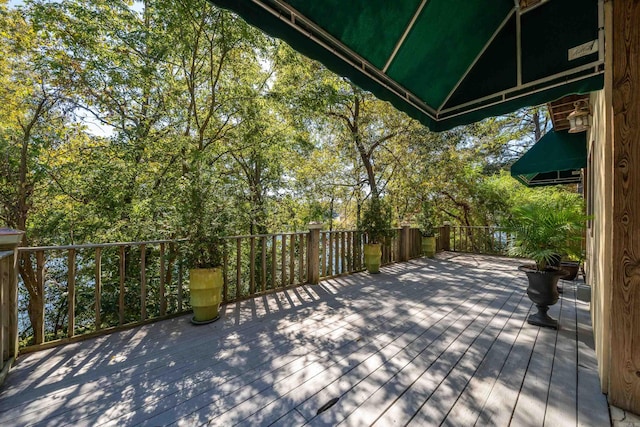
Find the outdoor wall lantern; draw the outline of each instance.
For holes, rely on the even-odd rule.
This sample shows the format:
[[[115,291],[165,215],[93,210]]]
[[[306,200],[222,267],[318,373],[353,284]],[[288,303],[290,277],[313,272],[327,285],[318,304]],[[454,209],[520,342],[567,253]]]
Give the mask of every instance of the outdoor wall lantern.
[[[570,113],[567,117],[569,121],[570,125],[569,133],[577,133],[586,131],[589,127],[589,107],[586,100],[574,102],[575,110]]]

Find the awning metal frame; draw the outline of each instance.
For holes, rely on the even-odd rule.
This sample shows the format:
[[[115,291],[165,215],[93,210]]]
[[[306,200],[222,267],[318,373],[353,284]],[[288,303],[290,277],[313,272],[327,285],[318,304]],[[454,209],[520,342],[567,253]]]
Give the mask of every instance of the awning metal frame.
[[[444,100],[437,110],[439,115],[443,112],[443,108],[459,87],[461,83],[465,80],[468,75],[495,39],[500,32],[509,21],[513,15],[516,9],[514,7],[510,12],[505,18],[496,30],[492,35],[488,41],[483,47],[470,65]],[[520,53],[520,48],[518,42],[518,56]],[[517,62],[520,62],[519,58]],[[518,75],[520,72],[518,69]]]
[[[495,106],[505,102],[547,91],[567,84],[579,82],[604,73],[604,53],[603,26],[604,0],[598,0],[598,59],[588,64],[529,82],[523,83],[522,78],[521,16],[546,4],[550,1],[544,0],[522,11],[518,0],[514,0],[514,6],[479,52],[465,72],[438,107],[430,106],[414,93],[390,77],[386,73],[430,0],[422,0],[394,47],[382,71],[283,0],[250,0],[253,4],[259,7],[292,29],[311,40],[399,98],[435,122],[450,119]],[[447,108],[445,106],[461,85],[500,32],[515,15],[516,23],[516,83],[513,87]]]
[[[403,33],[403,34],[396,44],[392,53],[388,59],[382,71],[385,75],[387,71],[393,60],[406,39],[406,38],[413,27],[419,16],[429,0],[422,0],[422,1],[417,10],[413,16],[410,22]]]
[[[551,178],[547,179],[531,181],[524,175],[517,175],[518,180],[523,183],[527,183],[526,185],[530,187],[545,186],[567,184],[578,184],[582,183],[582,173],[574,174],[575,178],[567,179],[569,178],[562,178],[559,171],[558,171],[555,178]]]
[[[516,5],[507,16],[482,49],[446,98],[436,111],[437,119],[451,118],[505,102],[509,93],[517,92],[531,87],[568,76],[574,75],[593,68],[593,73],[585,75],[543,88],[517,96],[507,98],[513,99],[537,93],[569,83],[580,81],[604,73],[604,9],[603,0],[598,0],[598,20],[599,24],[598,45],[598,60],[591,63],[524,84],[522,82],[521,16],[543,5],[550,0],[543,0],[539,3],[522,11],[518,4],[518,0],[514,0]],[[516,75],[517,83],[515,87],[479,98],[447,109],[443,108],[493,41],[498,34],[510,20],[514,13],[516,14]],[[478,107],[449,115],[447,113],[477,104]],[[502,99],[488,104],[482,104],[483,101],[487,101],[498,97]]]
[[[440,112],[438,118],[442,119],[455,117],[495,105],[499,104],[505,101],[515,99],[537,93],[543,92],[550,89],[589,78],[604,73],[604,62],[596,61],[578,68],[563,72],[516,87],[477,99]],[[593,69],[592,73],[583,75],[575,78],[562,80],[562,81],[539,89],[509,97],[509,94],[523,90],[536,85],[563,78],[589,69]],[[497,101],[488,103],[484,103],[475,108],[469,109],[457,110],[497,98],[501,98]],[[454,114],[446,115],[443,114],[451,111],[459,111]]]
[[[277,9],[261,0],[252,0],[252,2],[297,31],[309,38],[384,87],[403,99],[432,119],[437,120],[436,111],[407,89],[388,76],[364,58],[359,55],[320,27],[308,19],[301,13],[289,5],[279,0],[272,0]],[[302,22],[309,29],[305,31],[297,22]],[[321,40],[320,36],[326,40]]]

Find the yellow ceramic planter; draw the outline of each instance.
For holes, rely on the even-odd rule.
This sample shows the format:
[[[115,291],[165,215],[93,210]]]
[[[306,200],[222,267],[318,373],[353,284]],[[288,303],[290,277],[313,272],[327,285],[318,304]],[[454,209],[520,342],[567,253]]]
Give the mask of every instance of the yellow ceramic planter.
[[[423,255],[427,257],[432,258],[435,256],[436,250],[436,238],[432,236],[428,237],[422,237],[422,251]]]
[[[222,298],[223,279],[222,268],[208,268],[206,269],[191,269],[189,274],[190,280],[190,300],[194,315],[192,319],[193,323],[207,323],[218,319],[219,308]]]
[[[381,244],[377,243],[370,244],[364,244],[364,261],[366,269],[370,273],[379,273],[379,268],[380,268],[382,252],[381,249]]]

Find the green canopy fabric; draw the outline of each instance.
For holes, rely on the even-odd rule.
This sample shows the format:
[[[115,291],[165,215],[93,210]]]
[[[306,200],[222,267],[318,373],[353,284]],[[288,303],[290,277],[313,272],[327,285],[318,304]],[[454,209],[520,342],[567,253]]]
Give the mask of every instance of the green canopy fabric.
[[[586,133],[578,133],[572,134],[565,131],[556,132],[551,130],[537,142],[518,160],[511,167],[511,175],[519,181],[530,187],[563,184],[577,183],[581,182],[581,169],[586,167],[587,163]]]
[[[521,0],[406,0],[395,2],[383,0],[209,0],[215,4],[234,11],[248,22],[271,35],[282,39],[302,53],[321,62],[330,69],[419,120],[433,130],[438,131],[513,111],[524,106],[537,105],[571,94],[583,94],[603,87],[603,20],[599,0],[544,0],[529,8],[520,8]]]

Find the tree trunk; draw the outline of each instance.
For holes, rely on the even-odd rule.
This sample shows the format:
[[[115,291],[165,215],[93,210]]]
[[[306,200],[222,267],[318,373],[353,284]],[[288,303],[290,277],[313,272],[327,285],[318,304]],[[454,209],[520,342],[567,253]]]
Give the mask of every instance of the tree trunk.
[[[21,252],[19,259],[19,267],[20,275],[27,290],[29,296],[28,303],[28,314],[34,333],[34,342],[39,343],[44,342],[43,329],[44,300],[43,295],[39,292],[36,273],[33,267],[32,261],[29,253]]]
[[[353,121],[351,125],[351,130],[354,142],[366,171],[371,193],[372,200],[377,200],[379,196],[376,180],[370,153],[364,145],[359,130],[360,108],[360,99],[356,94],[354,102]]]

